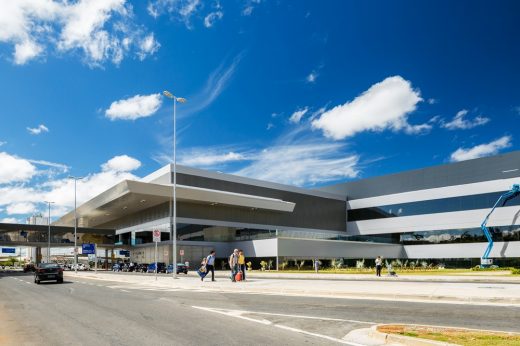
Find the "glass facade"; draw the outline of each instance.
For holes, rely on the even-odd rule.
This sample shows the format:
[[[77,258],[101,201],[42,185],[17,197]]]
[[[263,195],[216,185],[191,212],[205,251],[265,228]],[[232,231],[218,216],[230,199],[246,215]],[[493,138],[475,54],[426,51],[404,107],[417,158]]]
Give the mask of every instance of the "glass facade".
[[[48,243],[48,231],[41,231],[23,230],[21,231],[4,231],[0,232],[0,241],[7,243]],[[92,243],[108,245],[114,244],[114,235],[105,234],[85,233],[77,232],[77,243]],[[74,233],[66,231],[59,231],[51,229],[51,237],[50,241],[52,245],[61,244],[74,244]]]
[[[470,210],[491,208],[505,191],[501,192],[438,199],[389,205],[368,208],[352,209],[347,211],[348,221],[358,221],[385,218],[429,214]],[[513,206],[520,205],[520,197],[517,196],[504,202],[497,207],[508,206]]]
[[[400,235],[401,242],[405,245],[434,244],[470,243],[479,242],[488,242],[483,232],[480,228],[470,228],[468,229],[459,229],[430,231],[423,231],[404,233]],[[494,241],[520,241],[520,226],[500,226],[498,227],[488,227]]]

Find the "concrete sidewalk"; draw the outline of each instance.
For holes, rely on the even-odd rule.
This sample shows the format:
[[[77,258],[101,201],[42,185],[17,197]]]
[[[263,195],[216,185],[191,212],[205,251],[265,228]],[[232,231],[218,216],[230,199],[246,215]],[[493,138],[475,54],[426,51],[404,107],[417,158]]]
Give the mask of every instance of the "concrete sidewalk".
[[[81,278],[114,282],[116,285],[129,289],[149,289],[202,291],[226,293],[236,293],[289,295],[359,299],[389,300],[465,304],[500,304],[520,306],[520,287],[518,283],[472,282],[452,282],[432,281],[425,278],[420,280],[408,281],[402,278],[378,278],[379,282],[359,278],[355,280],[315,280],[300,278],[273,278],[263,274],[254,274],[248,275],[248,280],[244,282],[233,283],[222,273],[217,274],[217,281],[206,280],[202,282],[194,273],[185,277],[182,273],[176,281],[170,276],[159,275],[156,281],[153,274],[144,275],[132,273],[115,273],[105,272],[96,274],[92,272],[66,272],[65,279]]]

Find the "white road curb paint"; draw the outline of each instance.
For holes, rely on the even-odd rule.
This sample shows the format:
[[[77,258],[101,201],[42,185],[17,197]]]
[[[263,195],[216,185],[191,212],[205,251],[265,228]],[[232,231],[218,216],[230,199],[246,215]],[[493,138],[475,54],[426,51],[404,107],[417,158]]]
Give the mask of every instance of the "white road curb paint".
[[[285,326],[280,324],[276,324],[264,319],[259,320],[243,316],[241,314],[261,314],[275,316],[294,317],[299,318],[316,319],[328,321],[338,321],[362,323],[367,323],[373,325],[376,323],[340,319],[328,318],[323,318],[311,316],[293,315],[286,314],[268,313],[250,311],[240,310],[229,310],[196,306],[192,306],[192,308],[203,310],[241,319],[266,325],[271,325],[278,328],[298,333],[316,337],[343,344],[353,346],[366,346],[361,344],[350,342],[325,335],[306,331],[296,328]]]

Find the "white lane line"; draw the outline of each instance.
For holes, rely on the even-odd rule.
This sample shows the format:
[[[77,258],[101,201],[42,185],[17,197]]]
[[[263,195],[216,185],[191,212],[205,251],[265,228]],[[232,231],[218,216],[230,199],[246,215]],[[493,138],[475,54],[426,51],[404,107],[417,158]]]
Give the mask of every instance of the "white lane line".
[[[257,312],[252,312],[241,310],[228,310],[218,309],[196,306],[191,306],[193,308],[216,313],[245,320],[252,322],[259,323],[265,325],[270,325],[282,329],[303,334],[320,338],[336,342],[342,344],[353,346],[366,346],[361,344],[350,342],[325,335],[311,332],[274,323],[270,321],[263,319],[259,320],[243,316],[241,315],[245,313],[255,314]],[[342,321],[349,321],[347,320],[334,319],[311,317],[317,319],[327,320]],[[281,316],[294,317],[299,315],[271,314],[277,316]],[[264,313],[264,314],[272,315],[268,313]]]
[[[354,346],[367,346],[365,345],[352,342],[348,342],[344,340],[316,333],[314,333],[299,329],[286,326],[277,324],[274,324],[274,327],[303,334],[312,336],[336,342],[343,344]]]
[[[334,318],[302,315],[287,314],[277,313],[261,312],[257,311],[237,310],[229,310],[213,308],[209,308],[196,306],[191,306],[194,308],[206,310],[211,310],[213,311],[218,310],[231,312],[235,313],[246,314],[253,314],[273,316],[288,317],[294,318],[309,319],[321,320],[326,321],[333,321],[354,323],[374,325],[378,323],[371,322],[355,320]]]
[[[122,289],[120,291],[129,293],[131,292],[123,289]]]

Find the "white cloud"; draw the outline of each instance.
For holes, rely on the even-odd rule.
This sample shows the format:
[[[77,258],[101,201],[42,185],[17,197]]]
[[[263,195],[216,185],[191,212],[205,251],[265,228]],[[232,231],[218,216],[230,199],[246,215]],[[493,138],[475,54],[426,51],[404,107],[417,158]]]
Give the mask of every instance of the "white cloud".
[[[102,166],[103,171],[128,172],[137,169],[141,166],[141,162],[138,160],[127,155],[123,155],[119,156],[115,156],[104,164]]]
[[[43,160],[34,160],[28,159],[27,161],[34,164],[46,166],[53,168],[57,168],[59,170],[63,173],[66,173],[71,168],[65,164],[55,163]]]
[[[163,14],[169,14],[173,18],[181,21],[185,24],[187,28],[191,28],[191,18],[199,9],[203,7],[200,0],[157,0],[149,2],[147,7],[147,11],[152,17],[156,18]]]
[[[20,223],[18,219],[11,217],[6,217],[8,218],[4,218],[0,220],[0,223]]]
[[[481,116],[477,116],[472,120],[466,120],[464,117],[469,113],[467,109],[462,109],[464,110],[459,111],[451,121],[446,123],[442,123],[442,127],[449,130],[466,129],[470,129],[487,123],[491,120],[489,118]]]
[[[214,11],[216,12],[209,13],[204,19],[204,23],[205,27],[209,28],[213,26],[216,21],[222,19],[223,15],[223,12],[221,11]]]
[[[313,71],[306,77],[306,81],[309,83],[314,83],[316,80],[318,76],[318,73],[314,71]]]
[[[35,128],[31,128],[27,127],[27,131],[28,130],[30,134],[35,135],[41,134],[43,132],[49,132],[49,130],[45,125],[41,124],[39,126]]]
[[[127,120],[132,120],[153,115],[160,107],[162,102],[161,93],[154,94],[141,96],[142,95],[137,95],[130,98],[113,102],[105,112],[105,116],[112,120],[120,119]]]
[[[296,111],[290,116],[289,121],[292,123],[299,123],[301,119],[308,111],[308,107],[306,107]]]
[[[195,148],[186,151],[180,158],[179,162],[183,165],[194,167],[202,167],[206,168],[215,167],[219,167],[231,162],[234,162],[247,160],[247,155],[242,153],[238,153],[233,151],[223,152],[218,152],[221,150],[213,150],[206,148]]]
[[[153,33],[152,33],[142,39],[139,45],[139,49],[138,56],[140,60],[144,60],[148,55],[152,55],[156,52],[157,52],[160,47],[160,45],[156,40]]]
[[[358,155],[346,155],[340,152],[344,144],[333,143],[307,142],[287,145],[276,145],[268,148],[252,156],[253,160],[248,166],[237,171],[235,174],[258,179],[286,184],[301,186],[346,178],[355,178],[359,173],[357,167],[359,159]]]
[[[44,50],[42,46],[30,40],[25,40],[25,41],[15,44],[14,61],[16,65],[22,65],[41,54]]]
[[[14,45],[13,59],[16,64],[24,64],[41,55],[51,48],[55,48],[60,52],[82,51],[86,63],[92,66],[98,66],[106,61],[111,61],[117,65],[130,50],[131,46],[122,44],[124,40],[130,37],[137,42],[141,41],[140,37],[146,35],[145,30],[133,22],[132,6],[124,0],[84,0],[72,1],[42,0],[38,1],[28,0],[2,2],[2,10],[0,14],[0,41]]]
[[[228,66],[224,62],[211,72],[203,88],[197,94],[188,96],[188,102],[183,105],[182,109],[178,109],[177,115],[181,118],[195,114],[210,106],[220,95],[227,87],[245,53],[241,51]]]
[[[413,125],[408,124],[408,115],[416,109],[418,103],[422,101],[419,91],[413,89],[411,83],[399,76],[393,76],[373,85],[367,90],[353,100],[345,103],[323,113],[319,118],[312,121],[313,128],[322,130],[325,136],[336,140],[343,139],[364,131],[382,131],[388,129],[395,131],[405,130],[411,133],[415,132]]]
[[[253,12],[255,8],[255,6],[261,3],[263,1],[261,0],[247,0],[245,6],[243,7],[242,14],[244,16],[250,16]]]
[[[6,144],[8,142],[4,141],[0,141],[0,146],[2,146]]]
[[[504,136],[489,143],[478,145],[471,148],[460,148],[451,154],[450,160],[453,162],[463,161],[497,154],[501,150],[507,148],[511,146],[512,136]]]
[[[21,182],[26,181],[32,178],[36,173],[36,167],[27,160],[13,156],[9,154],[4,152],[0,152],[0,184],[6,183]]]
[[[269,130],[275,127],[275,125],[271,122],[269,122],[266,129]]]
[[[28,214],[33,212],[37,209],[33,203],[23,202],[19,202],[21,203],[15,203],[7,205],[6,209],[6,213],[9,215],[13,215]]]

